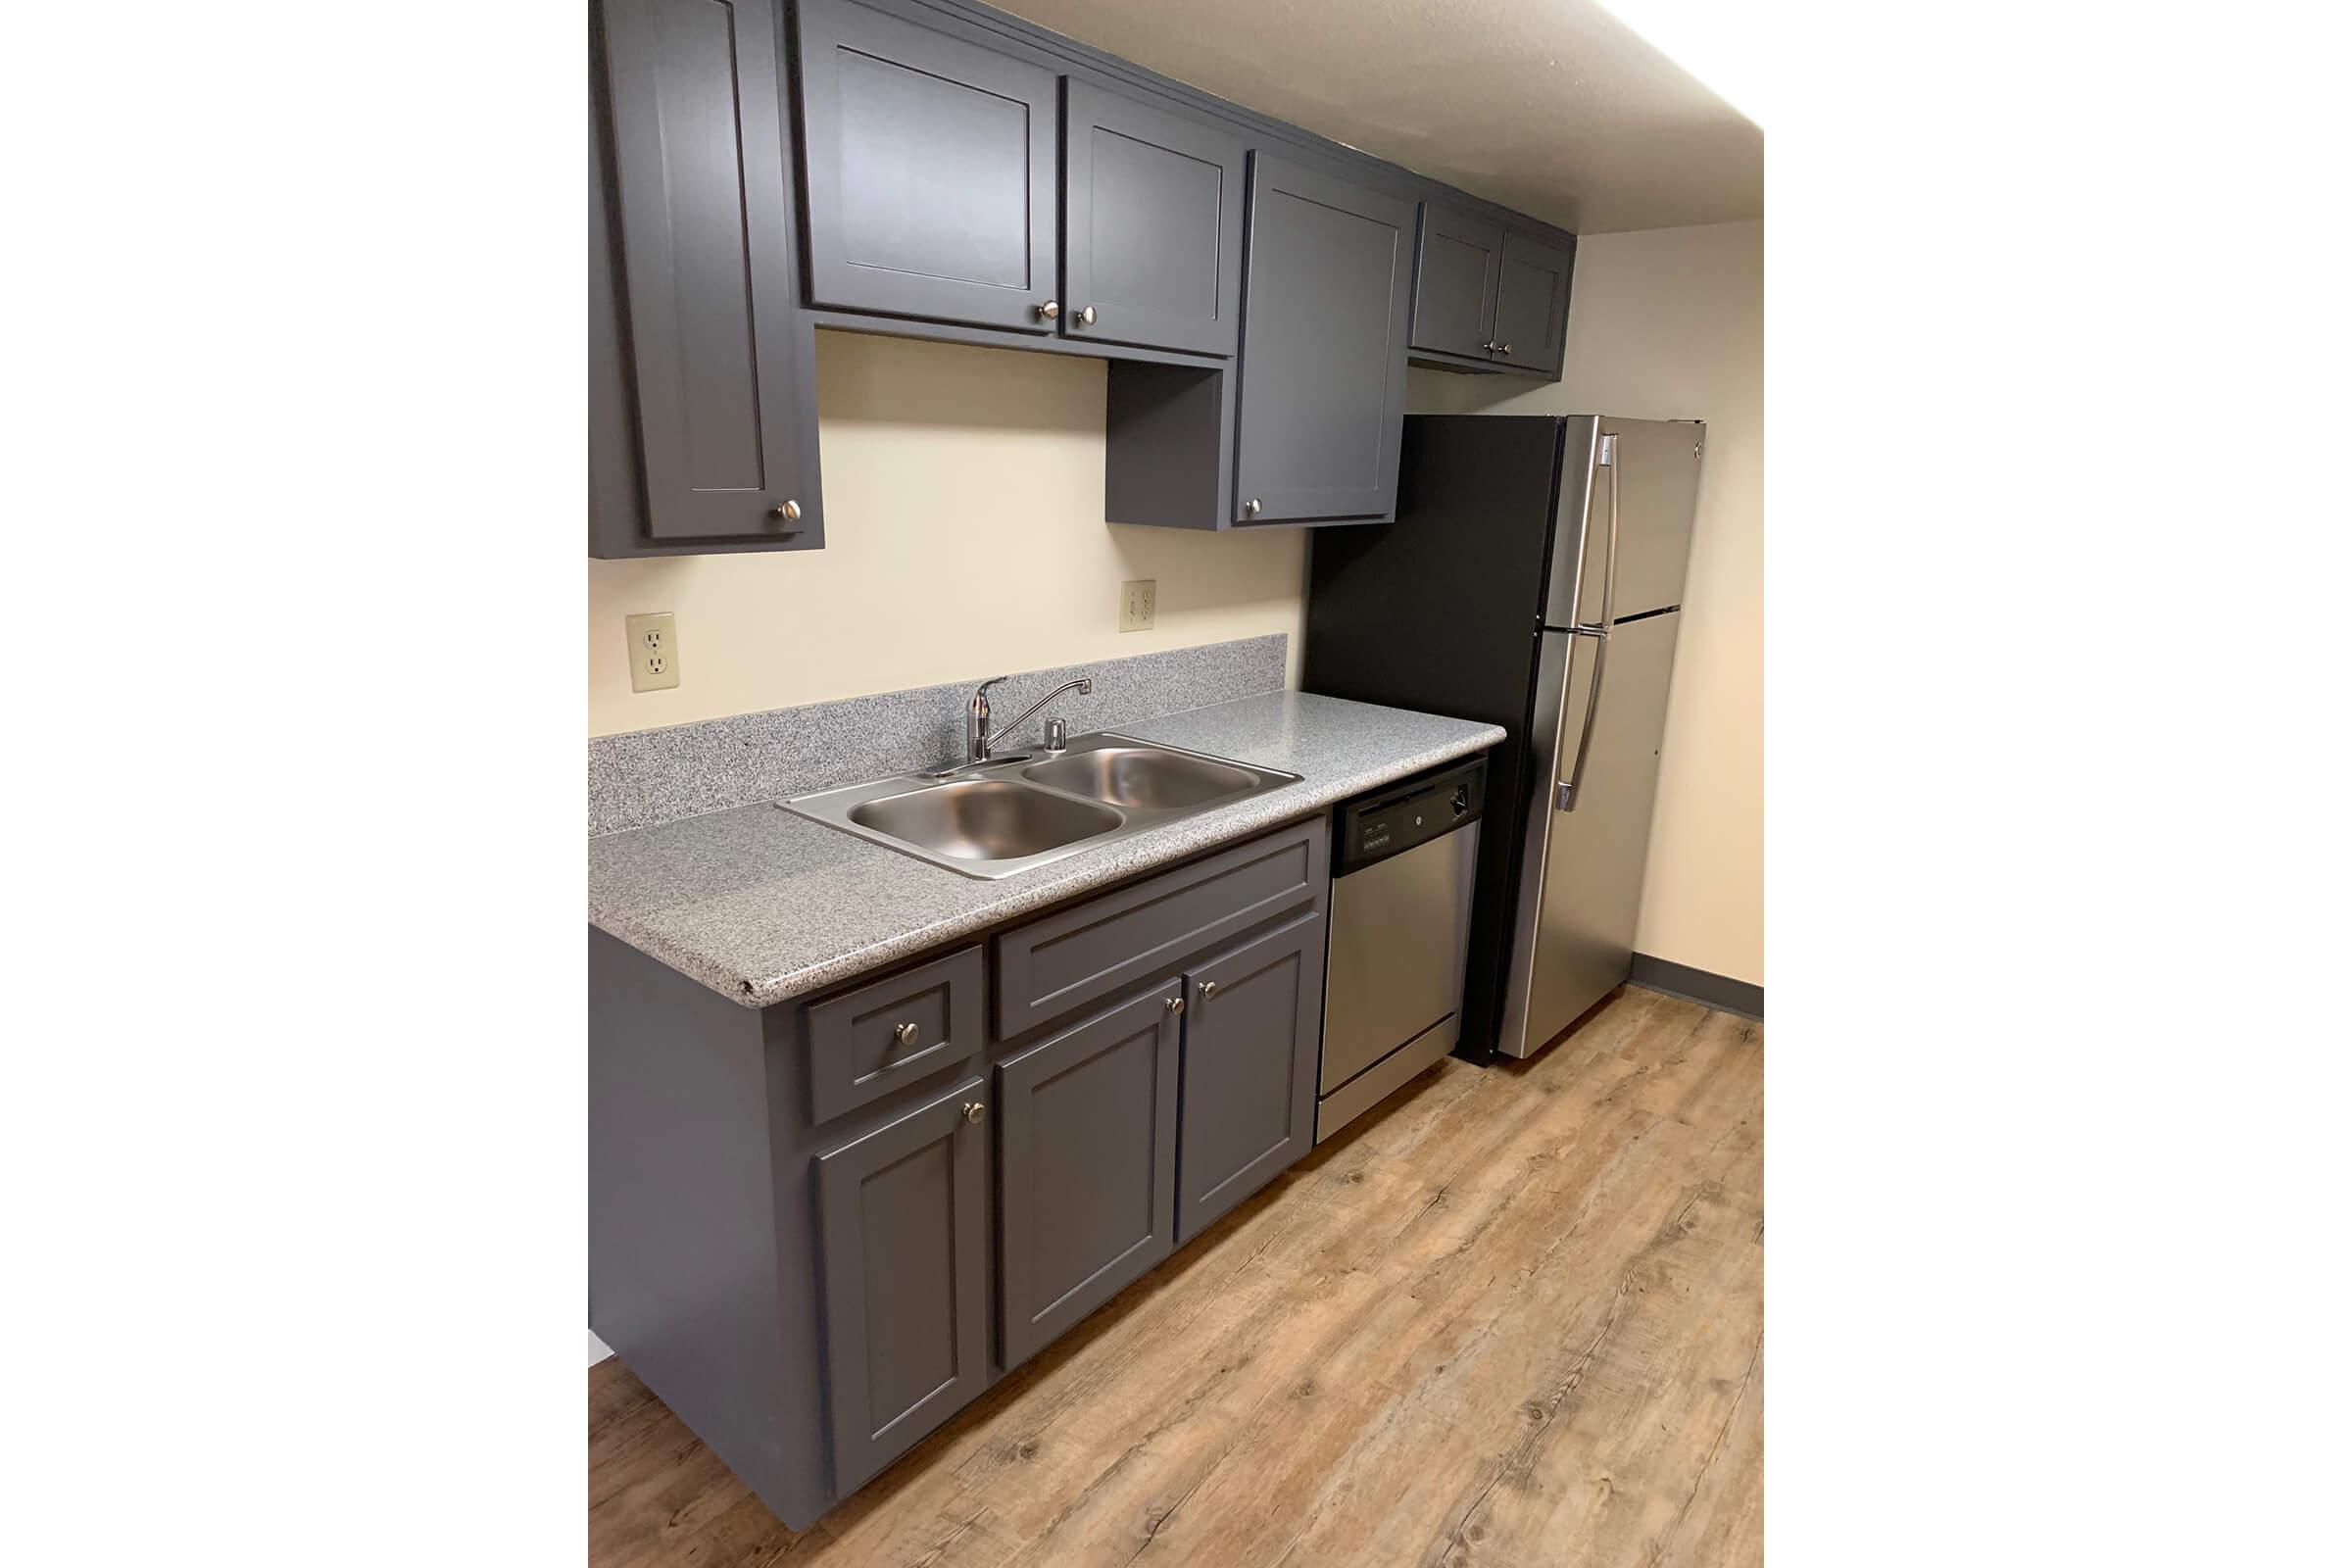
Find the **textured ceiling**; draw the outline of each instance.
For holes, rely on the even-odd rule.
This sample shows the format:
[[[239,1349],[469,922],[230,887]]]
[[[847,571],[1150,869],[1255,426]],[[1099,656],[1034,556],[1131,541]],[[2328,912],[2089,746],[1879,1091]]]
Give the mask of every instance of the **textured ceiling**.
[[[1763,214],[1763,132],[1598,6],[1576,0],[993,0],[1004,10],[1195,86],[1581,233],[1756,219]]]

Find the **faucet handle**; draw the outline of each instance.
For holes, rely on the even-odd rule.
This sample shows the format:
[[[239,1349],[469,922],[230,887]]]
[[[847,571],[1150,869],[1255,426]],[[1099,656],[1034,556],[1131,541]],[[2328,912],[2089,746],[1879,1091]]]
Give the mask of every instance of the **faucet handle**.
[[[1045,750],[1049,753],[1059,753],[1067,750],[1068,739],[1066,719],[1054,717],[1048,720],[1045,731]]]

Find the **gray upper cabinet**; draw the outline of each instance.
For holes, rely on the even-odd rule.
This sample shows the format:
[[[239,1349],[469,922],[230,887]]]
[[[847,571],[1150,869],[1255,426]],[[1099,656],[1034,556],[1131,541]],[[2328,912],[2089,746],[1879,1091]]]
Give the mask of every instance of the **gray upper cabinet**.
[[[1503,237],[1501,227],[1435,202],[1423,202],[1421,210],[1410,342],[1414,349],[1484,360],[1491,356]]]
[[[1573,258],[1571,253],[1552,248],[1514,230],[1504,235],[1494,327],[1495,354],[1511,368],[1555,377],[1561,372]]]
[[[1047,311],[1056,296],[1055,211],[1058,77],[1026,60],[845,0],[800,0],[798,25],[809,301],[816,306],[1039,332],[1054,330]]]
[[[988,1383],[986,1299],[988,1169],[983,1082],[975,1077],[816,1160],[826,1358],[834,1486],[842,1494],[859,1484],[977,1395]]]
[[[1181,986],[1173,981],[1008,1058],[999,1068],[1003,1364],[1009,1371],[1170,1253],[1173,1240]]]
[[[1325,939],[1322,915],[1312,912],[1188,969],[1182,1071],[1183,1118],[1179,1155],[1178,1243],[1188,1241],[1311,1149],[1321,1024]]]
[[[1240,523],[1386,517],[1394,512],[1405,381],[1413,203],[1257,152],[1251,154],[1251,188],[1233,517]]]
[[[1066,302],[1059,323],[1066,336],[1228,357],[1238,348],[1246,163],[1242,142],[1204,120],[1183,117],[1070,79],[1065,82],[1065,215],[1062,265]]]
[[[796,310],[790,188],[781,106],[781,57],[770,0],[601,0],[602,117],[591,132],[591,552],[611,557],[707,548],[807,548],[821,544],[810,341]]]
[[[1408,356],[1452,370],[1559,375],[1574,237],[1095,52],[969,0],[591,0],[590,554],[628,557],[822,547],[813,337],[819,325],[1106,360],[1103,520],[1200,529],[1384,521],[1394,514]]]

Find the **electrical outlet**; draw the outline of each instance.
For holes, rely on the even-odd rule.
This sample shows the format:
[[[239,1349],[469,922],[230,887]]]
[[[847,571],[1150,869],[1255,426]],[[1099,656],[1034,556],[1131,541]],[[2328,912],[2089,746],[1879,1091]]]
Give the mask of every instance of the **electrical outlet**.
[[[1126,581],[1122,586],[1119,631],[1125,632],[1152,628],[1154,622],[1156,588],[1156,579]]]
[[[632,614],[626,617],[632,690],[639,692],[676,688],[680,683],[678,651],[674,612]]]

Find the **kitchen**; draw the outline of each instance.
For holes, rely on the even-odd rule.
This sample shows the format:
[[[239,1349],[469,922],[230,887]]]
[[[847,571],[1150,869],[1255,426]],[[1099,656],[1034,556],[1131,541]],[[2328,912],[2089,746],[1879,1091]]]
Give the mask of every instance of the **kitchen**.
[[[2340,1109],[2352,1093],[2328,983],[2342,967],[2342,424],[2341,29],[2316,7],[1887,7],[1832,0],[637,0],[354,9],[234,4],[18,8],[9,41],[14,713],[1,1179],[10,1219],[12,1562],[147,1551],[259,1563],[2301,1563],[2340,1556]],[[1781,1038],[1762,1139],[1765,941]],[[1673,443],[1696,471],[1683,525],[1664,502]]]
[[[11,1246],[11,1561],[146,1551],[260,1563],[1598,1565],[2324,1562],[2340,1553],[2342,1106],[2352,1093],[2327,983],[2341,967],[2344,504],[2329,462],[2351,338],[2333,213],[2344,115],[2328,12],[1599,0],[636,0],[361,9],[231,4],[19,9],[9,60],[15,761],[0,1166]],[[1766,945],[1783,1052],[1762,1064]]]
[[[1611,1201],[1612,1237],[1693,1179],[1730,1193],[1710,1270],[1708,1368],[1664,1405],[1713,1433],[1759,1420],[1761,1246],[1731,1238],[1761,1221],[1759,865],[1728,940],[1696,920],[1643,942],[1661,792],[1678,668],[1685,606],[1737,647],[1752,598],[1760,427],[1760,133],[1683,76],[1735,178],[1593,180],[1581,235],[1001,12],[949,2],[828,0],[707,9],[677,0],[608,0],[594,12],[591,270],[590,1294],[592,1561],[709,1549],[631,1499],[674,1496],[682,1475],[628,1456],[691,1445],[706,1511],[855,1556],[961,1505],[960,1470],[1046,1416],[1039,1380],[1104,1378],[1093,1339],[1225,1278],[1250,1236],[1295,1223],[1328,1181],[1443,1215],[1468,1171],[1410,1155],[1411,1129],[1450,1104],[1438,1144],[1547,1103],[1589,1072],[1701,1076],[1709,1155]],[[1101,1518],[1022,1527],[1027,1550],[1083,1561],[1123,1539],[1215,1562],[1259,1551],[1152,1495],[1247,1476],[1281,1426],[1130,1477],[1131,1506],[1093,1487],[1145,1427],[1067,1455],[1033,1506],[1102,1497]],[[1592,1184],[1494,1209],[1507,1232],[1597,1203],[1631,1146],[1606,1098],[1575,1120],[1530,1120],[1521,1135],[1588,1150]],[[1118,1375],[1137,1411],[1201,1396],[1182,1363],[1229,1352],[1239,1331],[1170,1340],[1166,1370]],[[1684,1493],[1714,1464],[1703,1445],[1624,1468],[1620,1488]],[[1565,1320],[1592,1311],[1632,1256],[1604,1250],[1558,1280]],[[1473,1336],[1543,1359],[1572,1343],[1559,1322],[1486,1316]],[[1733,1532],[1760,1483],[1746,1440],[1694,1542]],[[1673,349],[1681,382],[1623,409],[1604,394]],[[1347,1344],[1362,1304],[1299,1303],[1298,1327]],[[1657,74],[1655,53],[1619,29],[1591,68]],[[1508,1445],[1468,1445],[1444,1484],[1474,1490]],[[1727,281],[1656,287],[1656,258],[1680,253]],[[1726,726],[1701,709],[1682,745],[1718,759]],[[1360,1400],[1329,1461],[1380,1425],[1381,1402]],[[1439,1531],[1435,1500],[1385,1515],[1387,1531]],[[1583,322],[1649,340],[1587,358]],[[1638,1511],[1590,1520],[1601,1557]],[[1267,1528],[1338,1529],[1317,1503]],[[1504,1434],[1536,1388],[1482,1412]]]

